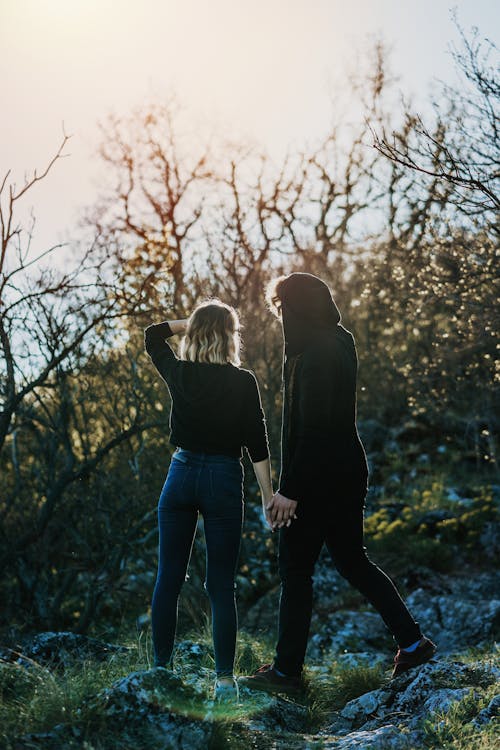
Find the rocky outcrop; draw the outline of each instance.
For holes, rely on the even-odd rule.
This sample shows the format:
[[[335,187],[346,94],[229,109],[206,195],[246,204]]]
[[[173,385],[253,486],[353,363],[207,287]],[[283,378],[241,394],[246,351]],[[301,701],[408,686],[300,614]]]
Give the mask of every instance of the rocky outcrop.
[[[489,572],[476,575],[472,578],[437,578],[426,588],[420,588],[409,595],[406,601],[410,610],[424,632],[437,643],[440,655],[458,652],[485,641],[494,641],[500,637],[500,572]],[[372,608],[364,610],[341,610],[313,619],[307,657],[312,661],[327,660],[335,662],[342,653],[369,652],[376,658],[386,653],[388,666],[395,648],[395,644],[378,614]],[[327,590],[324,571],[320,580],[323,589]],[[332,586],[336,585],[335,573],[331,573]],[[324,606],[327,592],[322,601]]]
[[[437,594],[431,594],[423,589],[418,589],[408,597],[407,602],[412,613],[432,639],[437,642],[441,653],[449,653],[476,645],[482,641],[499,639],[500,633],[500,599],[498,595],[500,588],[500,572],[479,574],[472,579],[450,579],[448,590]]]
[[[332,661],[336,661],[336,656],[345,652],[374,651],[389,651],[394,648],[387,630],[378,613],[371,611],[342,610],[334,613],[326,618],[318,631],[311,636],[308,647],[307,656],[312,662],[327,657]]]
[[[471,722],[477,729],[489,723],[493,720],[500,718],[500,693],[493,697],[486,708],[480,711],[476,718]]]
[[[328,728],[321,735],[345,735],[345,739],[332,741],[324,747],[339,748],[357,747],[350,744],[352,738],[373,733],[374,738],[381,730],[388,731],[387,727],[397,727],[403,744],[393,746],[399,748],[423,746],[422,725],[424,719],[447,712],[452,705],[468,696],[480,697],[489,686],[498,682],[500,678],[500,669],[487,663],[465,664],[458,662],[432,661],[418,669],[410,670],[381,688],[370,692],[348,702],[342,710],[333,714]],[[476,722],[486,721],[499,708],[494,699],[487,708],[478,715]],[[404,745],[403,739],[412,743]]]
[[[91,659],[103,661],[117,654],[129,652],[127,647],[107,643],[90,637],[69,632],[43,632],[24,640],[20,645],[10,648],[0,648],[0,660],[22,664],[28,667],[32,664],[51,667],[60,666],[64,667],[79,661]]]
[[[163,668],[156,668],[151,670],[135,672],[117,681],[109,688],[99,693],[82,707],[90,724],[85,733],[86,741],[99,740],[99,746],[106,746],[105,737],[120,737],[120,748],[147,747],[151,750],[191,750],[208,747],[213,730],[213,724],[204,720],[200,712],[200,697],[192,687],[186,686],[180,678]],[[81,728],[58,725],[51,732],[24,735],[15,746],[20,750],[59,750],[72,747],[81,747],[83,732]]]
[[[193,659],[192,672],[199,679],[190,683],[164,668],[134,672],[118,680],[83,704],[80,710],[85,719],[79,726],[57,725],[49,732],[25,735],[15,743],[16,750],[57,750],[80,747],[99,738],[100,746],[106,747],[106,738],[120,737],[120,748],[148,747],[152,750],[199,750],[212,746],[220,726],[224,726],[224,741],[228,746],[266,749],[272,739],[273,747],[290,750],[320,746],[326,750],[414,750],[425,747],[423,721],[440,723],[448,710],[459,701],[473,697],[479,707],[482,696],[500,680],[500,669],[487,662],[465,664],[458,661],[432,661],[418,669],[411,670],[394,680],[388,680],[379,688],[352,700],[339,710],[331,713],[320,730],[310,733],[308,700],[303,704],[278,696],[269,696],[242,690],[242,706],[226,710],[222,716],[208,698],[206,690],[207,680],[202,679],[206,669],[201,666],[202,651],[198,652],[193,641],[181,645],[184,659]],[[471,726],[480,729],[499,716],[500,698],[499,694],[469,719]]]
[[[457,661],[433,661],[420,668],[411,670],[394,680],[387,680],[383,686],[348,702],[340,711],[332,712],[323,729],[313,733],[307,732],[307,714],[304,707],[278,697],[269,698],[270,703],[261,709],[260,713],[244,725],[233,727],[238,737],[246,739],[246,745],[258,748],[269,747],[261,740],[272,735],[275,748],[292,749],[321,747],[326,750],[416,750],[427,746],[424,735],[424,721],[438,725],[451,707],[464,698],[475,697],[479,706],[482,695],[500,679],[500,670],[488,663],[465,664]],[[470,719],[471,726],[484,726],[498,714],[500,695]]]
[[[338,739],[332,738],[325,738],[321,747],[325,750],[415,750],[416,745],[413,744],[415,739],[413,736],[403,732],[396,726],[388,724],[375,729],[363,731],[364,730],[355,731],[343,738]]]
[[[95,742],[101,747],[113,746],[117,735],[124,750],[147,747],[153,750],[194,750],[222,746],[262,750],[272,745],[278,750],[299,750],[321,746],[325,750],[417,750],[429,745],[423,731],[438,731],[452,708],[462,701],[470,732],[491,731],[489,726],[499,715],[500,695],[494,696],[492,686],[500,681],[500,669],[487,660],[464,664],[453,655],[481,641],[491,641],[497,632],[500,604],[493,596],[499,581],[497,573],[484,573],[473,579],[434,579],[432,589],[418,589],[407,600],[426,632],[439,643],[438,658],[393,680],[375,670],[376,689],[352,699],[337,709],[321,708],[321,728],[313,731],[310,719],[314,690],[301,703],[282,696],[270,696],[241,691],[242,705],[221,711],[211,700],[213,665],[211,648],[205,644],[186,640],[178,645],[175,657],[176,672],[161,668],[131,672],[82,703],[73,722],[57,725],[48,732],[20,736],[12,747],[18,750],[61,750]],[[334,611],[316,624],[309,651],[308,662],[316,696],[342,673],[347,686],[350,672],[383,663],[389,668],[394,646],[378,615],[372,611],[348,609]],[[127,652],[126,648],[70,633],[43,633],[22,643],[18,648],[0,650],[0,692],[7,701],[29,700],[40,666],[55,672],[84,660],[102,661]],[[249,645],[248,659],[242,650],[240,664],[254,665],[255,657]],[[327,598],[329,573],[319,581]]]

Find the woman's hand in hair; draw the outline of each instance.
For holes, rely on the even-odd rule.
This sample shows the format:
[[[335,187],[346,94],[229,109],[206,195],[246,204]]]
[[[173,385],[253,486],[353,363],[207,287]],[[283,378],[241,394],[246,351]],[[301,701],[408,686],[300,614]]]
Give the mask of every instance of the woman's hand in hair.
[[[178,320],[170,320],[168,321],[172,334],[184,334],[186,330],[188,321],[187,319],[182,319]]]
[[[277,492],[274,495],[270,503],[266,504],[266,509],[269,514],[273,529],[273,530],[281,528],[285,526],[290,526],[293,520],[297,518],[296,511],[298,503],[295,501],[284,496]]]

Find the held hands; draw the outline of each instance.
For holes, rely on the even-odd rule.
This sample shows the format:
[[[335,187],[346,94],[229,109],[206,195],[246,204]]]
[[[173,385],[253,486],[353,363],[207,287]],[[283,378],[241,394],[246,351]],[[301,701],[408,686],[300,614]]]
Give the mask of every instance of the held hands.
[[[278,492],[276,492],[269,503],[264,505],[266,520],[272,531],[284,527],[289,527],[294,519],[297,519],[296,510],[298,502],[285,497]]]

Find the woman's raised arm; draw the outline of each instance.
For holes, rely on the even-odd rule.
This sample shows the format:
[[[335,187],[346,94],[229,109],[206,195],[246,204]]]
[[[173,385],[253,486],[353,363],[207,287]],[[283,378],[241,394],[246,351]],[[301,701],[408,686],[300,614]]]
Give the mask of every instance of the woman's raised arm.
[[[167,342],[166,339],[178,333],[183,333],[187,325],[187,320],[173,320],[151,325],[145,329],[144,334],[145,348],[161,376],[168,382],[168,378],[171,368],[175,366],[177,362],[177,358],[173,350]]]

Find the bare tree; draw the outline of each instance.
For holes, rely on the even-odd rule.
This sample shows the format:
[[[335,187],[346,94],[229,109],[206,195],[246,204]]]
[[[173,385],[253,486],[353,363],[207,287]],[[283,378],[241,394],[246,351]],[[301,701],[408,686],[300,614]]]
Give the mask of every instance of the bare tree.
[[[373,145],[382,155],[405,168],[453,186],[455,206],[470,218],[477,216],[489,217],[491,230],[498,229],[497,219],[500,206],[499,184],[500,144],[499,132],[500,118],[500,83],[498,63],[494,59],[498,52],[494,42],[481,37],[477,29],[468,37],[457,23],[461,46],[452,48],[452,54],[461,82],[458,87],[442,83],[440,100],[434,102],[436,117],[433,126],[427,125],[423,118],[405,107],[403,127],[389,134],[385,128],[373,127]]]
[[[2,477],[2,492],[0,498],[0,559],[2,566],[15,575],[34,615],[47,624],[48,612],[57,610],[75,581],[75,568],[59,569],[58,544],[49,544],[51,539],[62,539],[66,514],[60,510],[76,485],[96,473],[118,447],[132,446],[134,439],[160,420],[146,413],[143,394],[133,387],[135,360],[121,367],[123,381],[127,383],[127,396],[114,405],[111,390],[116,393],[118,367],[110,377],[107,394],[103,394],[105,372],[95,375],[93,390],[83,391],[84,373],[104,365],[111,349],[124,350],[125,340],[117,323],[134,314],[143,293],[143,288],[125,289],[116,282],[115,258],[96,243],[73,256],[59,244],[35,255],[31,250],[34,222],[25,230],[17,217],[20,203],[37,183],[44,179],[63,156],[68,139],[65,135],[60,148],[44,170],[27,179],[20,188],[8,183],[9,172],[3,177],[0,189],[1,254],[0,259],[0,389],[2,396],[0,416],[0,462]],[[7,605],[15,589],[11,588],[1,596]],[[54,578],[52,587],[47,585],[47,576]]]
[[[206,180],[211,178],[208,147],[195,145],[177,133],[177,105],[171,104],[152,106],[146,111],[137,111],[127,118],[110,117],[102,126],[103,139],[100,154],[111,177],[109,185],[96,206],[88,215],[87,222],[97,230],[100,243],[112,248],[120,261],[122,280],[133,288],[151,274],[146,289],[151,303],[155,297],[155,285],[160,274],[166,279],[172,302],[180,310],[185,289],[185,266],[189,247],[204,207],[203,188]]]

